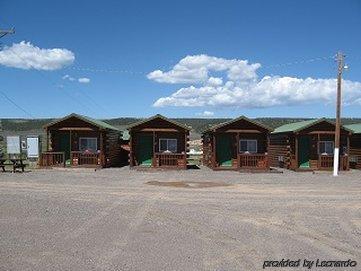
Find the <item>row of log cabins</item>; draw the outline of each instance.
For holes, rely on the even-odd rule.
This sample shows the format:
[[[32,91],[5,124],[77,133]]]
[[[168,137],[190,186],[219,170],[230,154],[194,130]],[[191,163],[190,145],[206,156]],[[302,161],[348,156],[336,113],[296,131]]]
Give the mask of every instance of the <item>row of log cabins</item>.
[[[130,167],[145,167],[186,169],[189,135],[191,128],[160,115],[156,115],[152,117],[133,124],[128,127],[129,138],[125,139],[124,132],[102,121],[76,114],[72,114],[61,119],[48,124],[44,128],[46,132],[46,152],[42,153],[40,165],[44,167],[63,166],[97,166],[101,167],[120,166],[129,162]],[[310,120],[288,124],[273,129],[242,116],[230,121],[216,125],[204,131],[202,135],[203,147],[203,164],[215,170],[268,171],[272,167],[278,167],[290,169],[297,171],[314,170],[327,170],[332,168],[333,164],[334,135],[335,124],[325,119]],[[341,126],[340,170],[347,170],[351,167],[361,169],[361,124]]]

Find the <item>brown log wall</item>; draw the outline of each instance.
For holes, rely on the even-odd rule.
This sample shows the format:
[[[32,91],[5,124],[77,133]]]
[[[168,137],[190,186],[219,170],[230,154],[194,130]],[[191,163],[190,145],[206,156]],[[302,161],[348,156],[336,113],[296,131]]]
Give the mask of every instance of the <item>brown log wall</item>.
[[[350,159],[350,167],[354,169],[361,169],[361,134],[355,134],[351,136],[350,141],[350,155],[349,153]],[[351,161],[354,160],[356,161]]]
[[[269,162],[271,167],[274,167],[289,168],[291,163],[291,143],[287,134],[278,134],[272,135],[271,133],[270,140],[270,144],[268,148]],[[279,160],[284,160],[282,161]]]

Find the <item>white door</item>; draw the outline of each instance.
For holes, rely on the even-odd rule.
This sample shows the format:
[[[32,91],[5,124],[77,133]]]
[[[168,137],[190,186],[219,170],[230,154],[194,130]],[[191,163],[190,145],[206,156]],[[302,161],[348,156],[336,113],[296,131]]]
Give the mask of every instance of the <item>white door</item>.
[[[28,137],[27,140],[27,156],[30,158],[38,158],[39,156],[39,138],[37,137]]]

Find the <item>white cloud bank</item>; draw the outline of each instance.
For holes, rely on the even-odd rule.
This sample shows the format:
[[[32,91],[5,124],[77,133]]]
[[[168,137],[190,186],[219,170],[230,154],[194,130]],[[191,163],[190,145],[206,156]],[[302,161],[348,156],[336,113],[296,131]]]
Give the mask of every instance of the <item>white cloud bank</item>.
[[[90,79],[85,77],[81,77],[83,78],[78,78],[78,82],[81,83],[82,83],[86,84],[90,82]]]
[[[208,111],[204,111],[200,113],[195,114],[198,116],[205,117],[210,117],[214,116],[214,112]]]
[[[171,106],[194,107],[200,106],[231,107],[238,107],[251,108],[301,104],[317,102],[329,103],[334,101],[336,88],[336,79],[330,79],[298,78],[292,77],[268,76],[259,79],[257,75],[257,70],[262,66],[258,63],[250,64],[245,60],[228,59],[213,57],[205,55],[186,56],[169,71],[165,72],[158,70],[152,72],[147,75],[148,78],[157,82],[174,84],[181,83],[189,84],[189,86],[180,88],[168,97],[159,98],[153,105],[157,107]],[[343,80],[343,100],[345,104],[361,104],[361,82]],[[212,76],[211,73],[217,74]],[[223,72],[223,76],[219,75]]]
[[[10,47],[5,47],[0,53],[0,65],[17,68],[23,69],[50,70],[55,70],[60,69],[64,67],[73,63],[75,58],[74,53],[66,49],[55,48],[51,49],[44,49],[37,47],[28,42],[23,41],[19,43],[15,43]]]

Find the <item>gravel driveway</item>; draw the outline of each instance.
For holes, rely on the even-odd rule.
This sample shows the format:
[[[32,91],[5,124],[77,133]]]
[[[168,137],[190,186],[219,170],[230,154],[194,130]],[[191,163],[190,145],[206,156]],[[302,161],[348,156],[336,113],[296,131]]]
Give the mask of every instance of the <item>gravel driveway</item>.
[[[353,260],[357,261],[357,267],[346,270],[361,270],[361,171],[351,171],[332,178],[329,172],[309,173],[298,173],[286,171],[282,174],[272,173],[245,174],[225,171],[214,171],[204,168],[197,170],[144,172],[122,168],[101,170],[75,169],[38,170],[24,174],[0,173],[0,270],[262,270],[264,261],[287,259]],[[329,268],[311,270],[345,270]],[[270,270],[280,270],[276,268],[266,268]],[[296,270],[285,268],[281,270]]]

